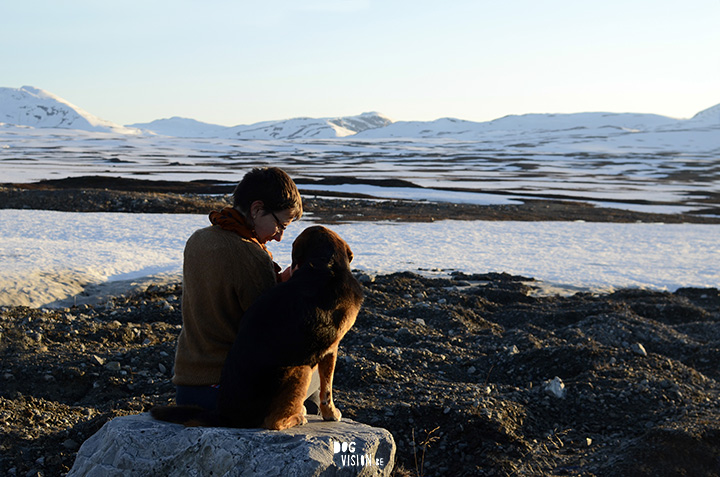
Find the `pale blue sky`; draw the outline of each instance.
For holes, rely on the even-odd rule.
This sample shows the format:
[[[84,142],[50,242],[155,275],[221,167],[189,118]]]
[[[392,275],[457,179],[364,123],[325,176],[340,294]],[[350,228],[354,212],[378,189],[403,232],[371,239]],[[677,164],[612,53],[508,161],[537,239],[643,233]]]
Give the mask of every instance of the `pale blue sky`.
[[[656,113],[683,119],[720,102],[720,0],[606,0],[598,3],[579,0],[407,0],[126,0],[4,0],[0,6],[0,87],[29,85],[45,89],[102,118],[124,125],[178,115],[228,126],[295,117],[337,117],[377,110],[395,120],[433,120],[444,116],[483,122],[509,114],[600,111]]]

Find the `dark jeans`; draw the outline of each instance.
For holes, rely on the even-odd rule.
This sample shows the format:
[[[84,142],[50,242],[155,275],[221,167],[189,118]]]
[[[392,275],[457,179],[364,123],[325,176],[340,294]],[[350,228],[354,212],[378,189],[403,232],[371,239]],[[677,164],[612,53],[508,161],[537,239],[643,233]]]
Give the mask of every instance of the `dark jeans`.
[[[219,387],[207,386],[182,386],[178,385],[176,388],[176,403],[179,405],[196,405],[208,410],[214,410],[217,406],[217,402],[219,391]]]
[[[176,401],[177,405],[192,405],[199,406],[210,411],[216,409],[219,391],[219,387],[209,386],[186,386],[176,385]],[[308,392],[307,398],[304,404],[309,415],[315,415],[319,414],[319,406],[320,402],[319,395],[319,378],[317,370],[315,370],[312,377]]]

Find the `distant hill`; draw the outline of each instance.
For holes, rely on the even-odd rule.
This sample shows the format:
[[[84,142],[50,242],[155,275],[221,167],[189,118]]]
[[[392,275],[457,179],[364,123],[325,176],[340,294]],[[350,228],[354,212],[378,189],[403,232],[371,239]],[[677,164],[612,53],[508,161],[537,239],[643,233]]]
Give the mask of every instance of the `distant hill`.
[[[224,126],[211,124],[202,122],[192,119],[176,117],[165,119],[160,119],[147,123],[138,123],[127,125],[130,128],[136,128],[146,133],[178,137],[216,137],[224,133],[228,128]]]
[[[443,118],[432,121],[393,121],[378,112],[369,112],[354,116],[330,118],[296,118],[229,127],[201,122],[193,119],[176,117],[122,126],[99,118],[46,91],[29,86],[18,88],[0,88],[0,122],[40,128],[63,128],[131,134],[148,134],[179,137],[209,137],[248,140],[283,140],[326,139],[350,137],[361,139],[384,138],[450,138],[464,140],[478,140],[500,134],[510,133],[515,135],[534,134],[557,137],[561,135],[603,136],[633,132],[720,127],[720,104],[700,112],[690,119],[676,119],[655,114],[594,112],[563,114],[537,114],[511,115],[485,122],[475,122],[452,118]]]
[[[319,138],[323,139],[349,136],[365,130],[387,126],[393,122],[379,113],[372,112],[350,117],[328,118],[297,118],[285,120],[267,121],[249,125],[243,125],[228,127],[200,122],[192,119],[175,117],[167,119],[156,120],[150,123],[138,123],[127,126],[155,134],[179,137],[221,137],[225,138],[266,140],[283,139],[287,140]]]
[[[418,138],[434,138],[449,137],[461,139],[478,139],[489,134],[501,132],[514,132],[543,133],[564,131],[569,132],[575,131],[587,133],[595,130],[599,132],[608,132],[612,130],[645,131],[661,126],[674,124],[681,120],[653,114],[615,113],[597,112],[593,113],[509,115],[489,122],[474,122],[448,118],[439,119],[431,122],[407,121],[398,121],[380,130],[371,130],[357,134],[358,138],[405,137]]]
[[[714,106],[704,110],[698,113],[689,120],[693,122],[697,122],[709,125],[720,125],[720,104]]]
[[[375,129],[380,129],[392,123],[390,119],[378,113],[370,112],[356,116],[333,118],[299,118],[277,121],[268,121],[246,126],[238,126],[230,128],[223,136],[240,139],[285,139],[289,140],[296,139],[322,139],[352,136],[360,132]]]
[[[0,87],[0,122],[39,128],[56,128],[75,129],[102,132],[111,132],[125,134],[137,134],[138,131],[101,119],[61,98],[41,89],[30,86],[24,86],[20,88],[10,88]]]

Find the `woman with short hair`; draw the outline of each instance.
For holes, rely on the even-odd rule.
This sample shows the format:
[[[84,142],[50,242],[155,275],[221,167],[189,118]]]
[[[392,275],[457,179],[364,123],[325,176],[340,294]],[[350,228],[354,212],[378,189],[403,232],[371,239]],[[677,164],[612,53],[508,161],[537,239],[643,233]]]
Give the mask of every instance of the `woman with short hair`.
[[[302,201],[296,185],[284,171],[275,167],[253,169],[244,176],[233,193],[233,206],[209,213],[211,225],[193,233],[187,242],[184,251],[182,309],[183,324],[176,348],[173,382],[177,388],[176,400],[178,405],[196,405],[209,409],[215,409],[222,368],[226,357],[235,339],[240,321],[244,313],[260,294],[291,275],[291,270],[280,273],[281,268],[272,260],[272,255],[264,244],[273,240],[281,241],[286,227],[302,215]]]

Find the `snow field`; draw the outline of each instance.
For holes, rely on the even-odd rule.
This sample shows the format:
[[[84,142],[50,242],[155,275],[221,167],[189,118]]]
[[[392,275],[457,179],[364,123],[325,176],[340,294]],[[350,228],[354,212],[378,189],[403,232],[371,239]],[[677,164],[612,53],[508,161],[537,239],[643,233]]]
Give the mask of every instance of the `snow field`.
[[[542,288],[563,292],[579,290],[607,291],[625,286],[673,291],[681,287],[720,287],[720,225],[688,224],[625,224],[570,222],[437,221],[432,223],[351,223],[330,226],[347,240],[356,255],[352,267],[371,274],[410,271],[439,275],[457,271],[468,273],[503,272],[536,278]],[[179,279],[182,265],[182,253],[185,241],[194,230],[209,224],[205,215],[102,213],[75,213],[29,210],[0,210],[0,305],[58,305],[78,294],[88,285],[119,284],[154,276]],[[282,267],[289,266],[292,240],[313,221],[303,220],[289,228],[282,242],[268,244],[275,259]]]

